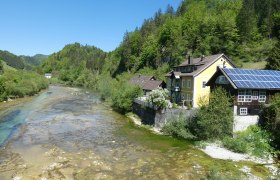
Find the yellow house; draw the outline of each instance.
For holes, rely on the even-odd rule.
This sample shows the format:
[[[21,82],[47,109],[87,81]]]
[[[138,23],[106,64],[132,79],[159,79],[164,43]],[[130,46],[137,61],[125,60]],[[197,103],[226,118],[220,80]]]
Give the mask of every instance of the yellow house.
[[[217,55],[205,56],[201,56],[203,57],[192,59],[189,55],[187,60],[178,66],[174,67],[174,70],[166,75],[167,81],[167,88],[169,91],[169,96],[172,102],[179,103],[189,104],[193,107],[197,107],[203,103],[208,102],[210,90],[210,87],[206,86],[206,84],[216,71],[218,67],[235,68],[235,66],[232,62],[226,55],[222,54],[215,54]]]

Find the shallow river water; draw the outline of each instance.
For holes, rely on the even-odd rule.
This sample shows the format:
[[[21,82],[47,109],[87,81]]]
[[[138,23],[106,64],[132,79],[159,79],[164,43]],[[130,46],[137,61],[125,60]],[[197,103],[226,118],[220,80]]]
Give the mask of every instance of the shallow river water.
[[[189,146],[186,142],[175,140],[171,138],[158,136],[151,133],[144,129],[138,128],[131,125],[126,117],[113,111],[108,107],[101,104],[97,96],[86,91],[73,88],[53,86],[30,102],[11,110],[1,115],[0,126],[0,179],[96,179],[196,179],[204,176],[209,164],[225,168],[238,167],[233,163],[231,164],[224,161],[218,162],[213,162],[211,158]]]

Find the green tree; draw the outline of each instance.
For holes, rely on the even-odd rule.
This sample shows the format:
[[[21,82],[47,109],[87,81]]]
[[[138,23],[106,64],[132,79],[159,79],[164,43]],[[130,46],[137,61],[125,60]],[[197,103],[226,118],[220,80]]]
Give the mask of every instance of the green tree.
[[[4,68],[2,60],[0,60],[0,74],[3,74],[4,70]]]
[[[280,70],[280,41],[279,39],[275,46],[272,50],[269,55],[269,59],[268,57],[267,62],[266,69],[273,70]]]
[[[237,20],[237,24],[241,37],[243,41],[249,41],[253,39],[257,32],[257,17],[255,11],[255,4],[254,0],[243,0],[243,4],[241,9],[238,15]]]
[[[280,149],[280,130],[279,132],[280,124],[280,95],[279,93],[274,95],[270,102],[270,105],[268,106],[263,106],[260,115],[260,125],[266,130],[272,133],[273,137],[273,142],[277,149]]]
[[[115,90],[112,95],[112,106],[116,109],[124,113],[130,112],[132,110],[133,100],[138,97],[144,94],[143,93],[142,89],[138,86],[135,86],[127,84],[123,84]]]
[[[198,138],[203,139],[221,139],[225,136],[231,136],[233,132],[233,110],[232,106],[231,99],[227,93],[223,88],[219,87],[212,92],[211,92],[209,100],[209,105],[205,105],[201,107],[196,116],[196,121],[197,125],[196,134]]]

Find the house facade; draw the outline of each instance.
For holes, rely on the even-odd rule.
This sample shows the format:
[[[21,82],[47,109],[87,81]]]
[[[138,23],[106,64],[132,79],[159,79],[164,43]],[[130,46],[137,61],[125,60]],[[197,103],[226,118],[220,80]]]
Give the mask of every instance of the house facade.
[[[215,55],[207,56],[193,59],[188,55],[187,60],[178,66],[174,67],[173,71],[172,71],[166,75],[167,83],[167,88],[169,91],[169,96],[171,101],[176,103],[180,103],[189,104],[193,107],[197,107],[201,104],[207,103],[209,98],[210,88],[206,86],[206,84],[216,71],[218,67],[235,68],[235,66],[232,62],[226,55],[222,54],[217,54]]]
[[[153,76],[147,76],[137,75],[129,80],[128,83],[131,84],[140,86],[144,92],[144,94],[148,93],[149,92],[160,87],[162,88],[166,88],[166,83],[164,81],[156,80],[157,79]]]
[[[234,113],[235,115],[239,116],[254,115],[258,115],[260,111],[261,105],[269,103],[270,98],[276,93],[280,92],[280,71],[264,70],[242,69],[234,68],[236,69],[219,68],[212,78],[208,81],[206,85],[210,87],[211,91],[217,87],[222,87],[233,97]]]

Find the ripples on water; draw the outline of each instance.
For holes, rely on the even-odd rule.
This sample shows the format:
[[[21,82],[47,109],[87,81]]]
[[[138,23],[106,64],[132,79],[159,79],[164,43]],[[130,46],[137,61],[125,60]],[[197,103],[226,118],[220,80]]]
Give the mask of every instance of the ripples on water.
[[[48,92],[42,94],[33,101],[20,108],[13,110],[1,118],[0,128],[1,144],[9,137],[0,150],[0,179],[9,179],[12,177],[21,177],[25,179],[122,179],[132,179],[136,178],[145,179],[182,179],[200,177],[203,167],[193,165],[197,165],[193,157],[200,157],[202,153],[194,155],[192,151],[178,151],[176,145],[165,141],[141,140],[150,134],[136,129],[128,129],[123,128],[128,124],[127,118],[101,105],[98,98],[90,93],[73,88],[59,87],[51,87]],[[166,149],[166,151],[161,151],[160,147]]]

